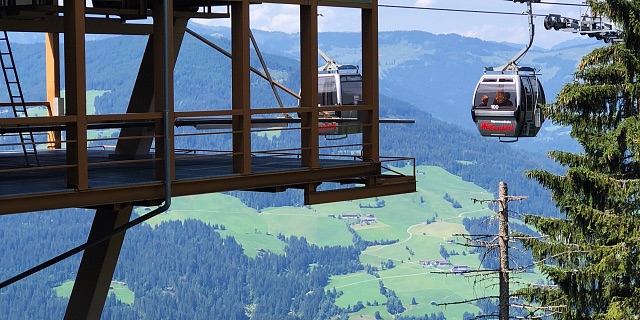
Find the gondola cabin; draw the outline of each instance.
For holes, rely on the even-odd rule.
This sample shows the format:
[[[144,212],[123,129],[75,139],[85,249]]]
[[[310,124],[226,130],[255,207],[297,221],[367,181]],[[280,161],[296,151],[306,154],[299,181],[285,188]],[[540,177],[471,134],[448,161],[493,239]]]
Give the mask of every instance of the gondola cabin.
[[[488,137],[509,137],[513,138],[526,137],[533,137],[537,135],[544,120],[539,106],[546,103],[543,89],[533,69],[527,68],[528,73],[524,74],[520,71],[516,74],[484,74],[478,82],[473,98],[471,114],[481,135]]]
[[[362,77],[355,66],[340,66],[338,70],[331,72],[318,74],[318,102],[320,106],[338,106],[357,105],[361,103],[362,91]],[[352,119],[355,121],[325,122],[320,122],[319,127],[319,133],[322,135],[344,135],[358,133],[362,133],[362,127],[360,123],[357,110],[351,110],[347,111],[333,111],[323,112],[320,117],[329,118]]]

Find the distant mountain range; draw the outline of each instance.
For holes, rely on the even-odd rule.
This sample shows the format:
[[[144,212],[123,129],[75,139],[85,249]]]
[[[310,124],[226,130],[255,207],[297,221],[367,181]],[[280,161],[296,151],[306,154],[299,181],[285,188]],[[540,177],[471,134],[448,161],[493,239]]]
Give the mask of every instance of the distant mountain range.
[[[475,130],[469,111],[474,88],[485,67],[502,65],[524,46],[518,44],[490,42],[455,34],[437,35],[420,31],[379,32],[380,76],[380,93],[409,103],[444,121],[456,124],[471,131]],[[553,101],[563,85],[572,79],[572,74],[581,57],[604,43],[589,38],[581,39],[577,38],[561,43],[550,49],[544,49],[534,46],[518,64],[536,68],[542,73],[541,80],[545,89],[548,102]],[[331,32],[319,34],[319,47],[331,57],[339,63],[361,65],[360,34],[351,32]],[[299,58],[299,35],[280,32],[272,32],[253,30],[254,35],[262,52],[295,59]],[[188,26],[199,34],[225,40],[230,38],[230,29],[225,27],[214,27],[192,22]],[[10,33],[10,40],[15,43],[29,43],[44,42],[44,37],[40,34],[28,33]],[[543,141],[560,139],[567,134],[547,122],[540,135]],[[113,37],[112,35],[88,35],[86,40],[97,40]]]
[[[485,41],[453,34],[439,35],[418,31],[379,32],[380,76],[380,93],[409,103],[441,120],[458,125],[471,132],[475,132],[475,126],[470,117],[471,98],[476,85],[485,67],[502,65],[522,49],[523,45]],[[604,43],[589,38],[566,41],[547,50],[534,46],[518,64],[534,67],[542,73],[541,78],[548,102],[552,102],[564,84],[572,80],[572,74],[581,57]],[[320,33],[319,38],[319,47],[339,63],[361,65],[360,33]],[[529,150],[546,151],[552,148],[559,148],[570,151],[579,151],[579,146],[570,139],[568,129],[552,125],[548,120],[536,139],[524,139],[514,146]],[[299,56],[298,35],[278,32],[253,31],[261,51],[295,58]],[[229,28],[211,27],[192,23],[189,27],[201,34],[229,38]]]

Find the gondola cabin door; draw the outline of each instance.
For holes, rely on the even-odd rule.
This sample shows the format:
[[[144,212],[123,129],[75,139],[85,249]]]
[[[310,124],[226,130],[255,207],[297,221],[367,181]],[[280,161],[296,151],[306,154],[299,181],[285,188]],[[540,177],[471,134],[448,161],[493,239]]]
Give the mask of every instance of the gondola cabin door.
[[[357,105],[361,103],[362,91],[362,76],[357,73],[327,73],[318,75],[318,103],[322,106],[336,106]],[[347,111],[332,111],[324,112],[323,116],[329,118],[349,118],[355,120],[351,122],[334,123],[330,122],[320,123],[319,128],[320,134],[329,135],[344,135],[358,133],[362,133],[362,127],[359,121],[358,110],[349,110]]]

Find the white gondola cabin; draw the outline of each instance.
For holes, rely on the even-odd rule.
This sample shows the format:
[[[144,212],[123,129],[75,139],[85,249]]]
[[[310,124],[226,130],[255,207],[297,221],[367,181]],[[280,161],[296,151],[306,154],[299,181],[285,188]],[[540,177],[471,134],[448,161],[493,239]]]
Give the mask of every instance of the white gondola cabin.
[[[534,68],[517,66],[517,61],[521,59],[532,46],[535,27],[533,21],[531,2],[540,2],[532,0],[527,0],[527,12],[529,23],[529,41],[526,46],[504,65],[499,67],[486,67],[484,75],[480,78],[473,95],[471,115],[481,135],[487,137],[499,137],[500,141],[509,142],[517,141],[519,137],[536,137],[544,120],[540,107],[546,103],[544,91]],[[506,141],[501,138],[511,138]]]
[[[544,120],[540,106],[546,103],[543,88],[536,75],[534,69],[521,67],[516,74],[486,74],[482,76],[477,85],[473,97],[471,115],[481,135],[489,137],[510,137],[514,138],[525,137],[533,137],[537,135]]]

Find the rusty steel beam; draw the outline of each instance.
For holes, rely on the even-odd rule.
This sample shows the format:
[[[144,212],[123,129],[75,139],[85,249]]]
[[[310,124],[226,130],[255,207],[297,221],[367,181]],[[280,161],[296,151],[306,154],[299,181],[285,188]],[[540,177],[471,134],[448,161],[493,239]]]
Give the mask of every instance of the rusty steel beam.
[[[128,106],[126,119],[133,119],[142,114],[148,114],[150,119],[161,119],[161,113],[154,112],[154,63],[153,36],[150,36],[146,46]],[[114,158],[130,159],[148,156],[153,140],[146,138],[142,139],[123,139],[118,141],[114,154]],[[173,30],[174,30],[173,41],[173,64],[174,66],[183,41],[188,19],[175,19]],[[153,131],[147,127],[141,128],[126,128],[120,131],[120,138],[133,137],[145,137],[151,135]],[[99,116],[91,116],[97,119]]]
[[[363,83],[363,99],[365,104],[373,106],[370,110],[360,111],[364,113],[363,122],[363,132],[362,137],[364,146],[362,151],[363,159],[377,163],[380,161],[379,156],[379,95],[378,42],[378,13],[377,0],[373,0],[374,6],[370,9],[362,9],[362,57],[363,65],[362,69]]]
[[[25,118],[24,117],[18,118],[0,118],[0,127],[8,126],[31,125],[35,125],[58,124],[76,122],[78,118],[76,115],[65,115],[63,116],[35,117],[31,117]]]
[[[404,181],[399,183],[393,183],[378,185],[325,191],[305,190],[305,199],[304,201],[305,205],[311,205],[318,204],[341,201],[345,201],[391,195],[410,193],[416,191],[416,185],[415,181]]]
[[[300,107],[309,109],[307,112],[301,112],[301,133],[302,165],[311,168],[317,168],[320,166],[319,161],[319,139],[318,120],[319,116],[318,103],[318,37],[318,9],[317,0],[310,0],[307,5],[300,6],[300,30],[301,72],[301,88]]]
[[[67,142],[67,165],[71,166],[67,170],[67,185],[78,190],[88,190],[87,140],[86,97],[85,35],[84,2],[76,1],[66,1],[64,5],[64,13],[65,17],[64,24],[65,74],[66,102],[66,115],[78,116],[76,121],[67,123],[67,140],[72,142]]]
[[[124,231],[99,244],[85,250],[79,268],[71,294],[64,318],[66,320],[89,319],[100,319],[125,235]],[[97,209],[87,242],[100,238],[126,223],[129,222],[133,209],[131,204],[117,205],[105,206]]]
[[[55,33],[47,33],[45,36],[45,55],[46,67],[47,101],[51,109],[51,116],[59,116],[64,114],[63,105],[59,105],[60,91],[60,47],[59,34]],[[61,149],[61,131],[51,131],[48,135],[49,149]]]
[[[290,187],[312,183],[319,183],[325,181],[331,181],[350,180],[356,177],[363,177],[375,175],[380,170],[378,165],[366,163],[338,167],[322,168],[310,170],[293,170],[285,172],[279,172],[232,176],[197,180],[189,180],[173,181],[172,186],[172,196],[184,196],[236,190],[245,190],[275,187]],[[152,184],[145,184],[105,188],[92,188],[81,192],[69,191],[49,193],[42,193],[18,196],[1,197],[0,215],[67,208],[85,208],[116,203],[143,202],[147,200],[163,199],[164,195],[163,185],[159,182]]]
[[[173,102],[174,98],[173,81],[173,72],[177,55],[173,45],[174,30],[173,15],[173,1],[159,0],[154,0],[153,20],[154,32],[152,44],[153,52],[153,110],[157,113],[162,113],[165,108],[165,103],[169,104],[169,113],[164,115],[169,123],[174,124],[174,109]],[[171,181],[175,179],[175,167],[173,130],[174,126],[172,125],[165,127],[162,119],[156,119],[154,128],[155,132],[155,157],[168,153],[172,155],[169,159],[163,158],[163,160],[156,162],[156,179],[160,180],[164,180],[165,175],[169,175]],[[165,146],[164,139],[166,135],[170,137],[168,146]],[[168,48],[169,56],[165,56],[165,46]],[[165,172],[165,168],[171,168],[169,172]],[[165,162],[169,162],[169,166],[165,166]],[[159,11],[158,8],[164,8]],[[169,149],[165,151],[165,147]],[[184,36],[184,29],[182,32]]]
[[[249,0],[231,3],[232,60],[232,110],[242,110],[241,114],[232,116],[233,173],[251,174],[251,125],[250,82],[250,51]]]
[[[84,18],[85,26],[87,34],[112,34],[135,35],[148,35],[152,34],[152,25],[139,23],[123,23],[120,19],[106,18]],[[65,21],[63,16],[52,16],[45,19],[16,19],[0,18],[0,30],[23,32],[60,33],[64,33],[64,25]]]
[[[322,0],[318,0],[318,5],[321,6],[339,7],[356,8],[371,8],[372,6],[371,0],[367,2],[363,1],[350,1]],[[294,5],[309,5],[310,1],[308,0],[260,0],[260,3],[287,4]]]

